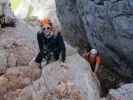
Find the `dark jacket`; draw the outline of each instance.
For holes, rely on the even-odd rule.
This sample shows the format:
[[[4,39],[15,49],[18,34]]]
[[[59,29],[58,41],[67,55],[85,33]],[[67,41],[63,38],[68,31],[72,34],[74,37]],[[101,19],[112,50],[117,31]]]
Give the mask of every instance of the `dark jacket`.
[[[47,39],[43,34],[42,32],[38,32],[37,35],[37,37],[39,48],[40,51],[43,51],[43,46],[45,42],[46,44],[46,39]]]
[[[44,51],[42,50],[46,49],[50,52],[51,52],[55,53],[53,54],[58,56],[61,55],[63,63],[65,61],[66,55],[66,50],[64,41],[62,35],[60,33],[56,36],[57,37],[53,36],[49,38],[45,37],[43,33],[42,32],[38,32],[37,34],[37,38],[39,46],[40,51]]]
[[[58,35],[56,38],[57,44],[59,49],[60,55],[61,53],[62,61],[64,62],[66,58],[66,49],[63,37],[62,36],[59,32]]]

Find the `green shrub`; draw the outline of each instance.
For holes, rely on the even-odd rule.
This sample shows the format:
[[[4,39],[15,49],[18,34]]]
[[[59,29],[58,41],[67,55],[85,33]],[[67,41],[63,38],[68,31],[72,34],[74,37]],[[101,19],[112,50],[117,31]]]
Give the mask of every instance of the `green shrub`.
[[[22,0],[10,0],[11,4],[11,7],[12,11],[15,11],[20,4],[21,4]]]
[[[28,12],[26,18],[30,18],[32,13],[33,9],[32,5],[29,5],[28,10]]]

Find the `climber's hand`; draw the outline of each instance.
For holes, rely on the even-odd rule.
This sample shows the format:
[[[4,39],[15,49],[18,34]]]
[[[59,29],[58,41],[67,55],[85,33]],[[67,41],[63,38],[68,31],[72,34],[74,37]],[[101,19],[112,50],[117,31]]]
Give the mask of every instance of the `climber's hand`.
[[[66,63],[65,62],[61,62],[60,66],[66,69],[68,69],[68,67]]]

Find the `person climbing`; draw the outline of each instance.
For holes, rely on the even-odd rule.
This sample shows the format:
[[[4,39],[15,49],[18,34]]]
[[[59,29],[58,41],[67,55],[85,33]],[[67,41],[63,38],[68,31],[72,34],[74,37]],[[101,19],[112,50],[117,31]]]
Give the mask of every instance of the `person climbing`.
[[[52,36],[53,34],[49,32],[49,28],[50,29],[48,26],[47,28],[43,28],[42,31],[37,33],[37,39],[39,47],[39,51],[40,50],[35,60],[35,62],[36,62],[40,64],[41,64],[43,58],[47,59],[46,60],[47,65],[49,62],[50,56],[49,49],[51,48],[48,48],[48,44],[49,46],[51,39],[52,41]]]
[[[86,60],[90,63],[91,67],[93,72],[97,73],[101,64],[101,59],[100,55],[99,55],[97,50],[95,49],[91,49],[90,51],[86,51],[83,55],[83,56],[85,59]]]
[[[50,59],[51,59],[52,53],[54,58],[56,60],[58,60],[60,57],[61,54],[62,62],[66,61],[65,60],[65,58],[66,54],[65,56],[66,50],[65,52],[66,48],[65,50],[65,44],[62,36],[60,32],[56,33],[55,33],[52,31],[50,31],[50,27],[46,27],[48,28],[43,28],[42,32],[38,32],[37,34],[37,38],[40,52],[38,54],[35,60],[35,62],[41,65],[41,63],[44,57],[45,60],[46,58],[46,64],[48,64]]]

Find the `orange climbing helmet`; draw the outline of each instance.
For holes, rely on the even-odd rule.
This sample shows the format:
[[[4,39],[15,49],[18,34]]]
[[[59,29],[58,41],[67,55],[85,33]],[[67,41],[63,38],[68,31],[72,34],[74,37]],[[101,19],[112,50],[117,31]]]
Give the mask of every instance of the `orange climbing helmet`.
[[[42,27],[48,27],[49,25],[49,21],[48,17],[43,18],[45,19],[40,20],[40,25],[41,23]]]

